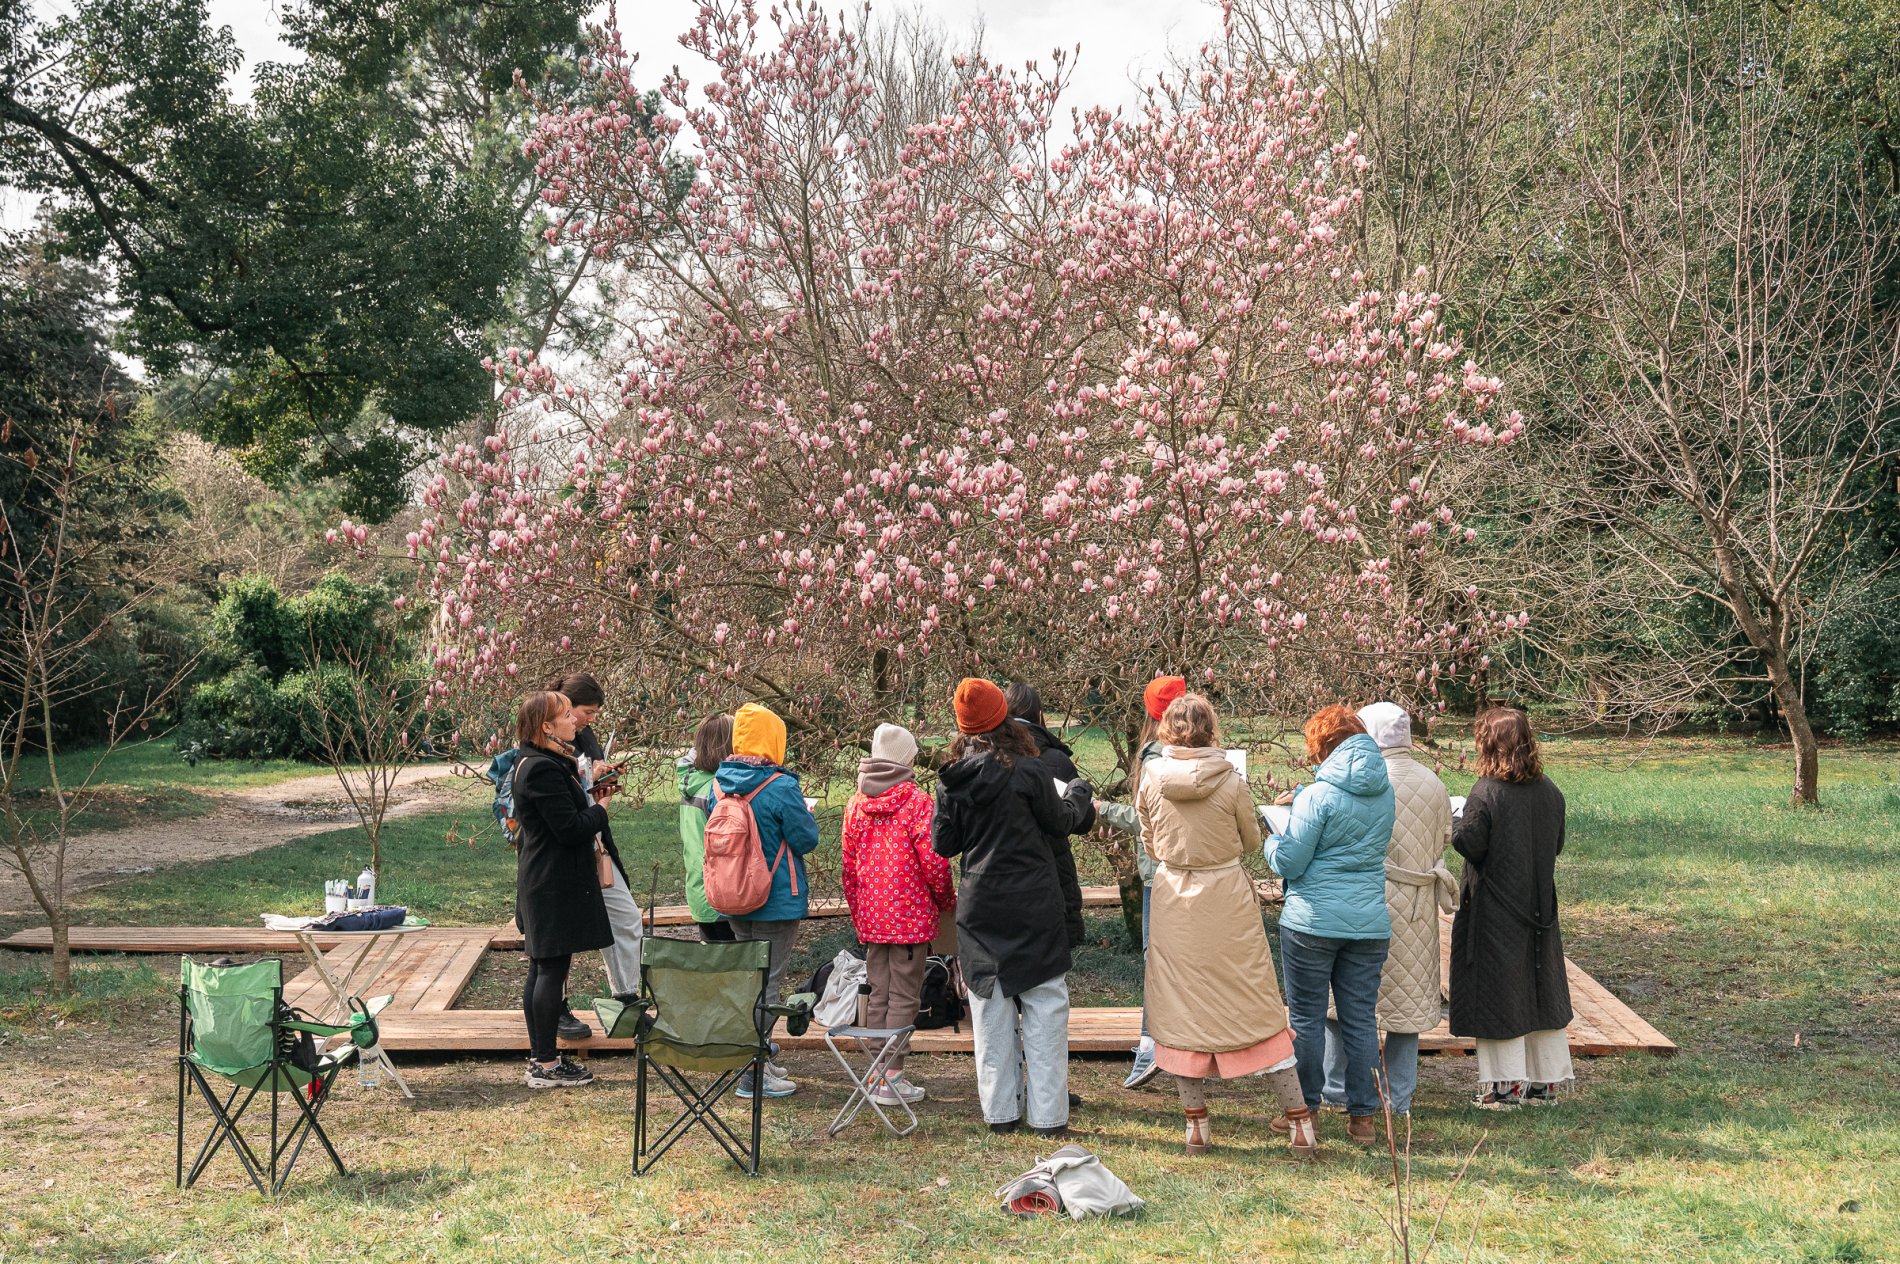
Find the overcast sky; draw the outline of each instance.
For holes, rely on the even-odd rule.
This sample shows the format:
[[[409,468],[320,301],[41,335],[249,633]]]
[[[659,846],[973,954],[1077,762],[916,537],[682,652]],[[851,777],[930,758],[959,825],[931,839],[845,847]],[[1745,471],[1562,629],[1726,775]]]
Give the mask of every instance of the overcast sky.
[[[1080,46],[1067,105],[1130,105],[1136,100],[1135,80],[1150,81],[1166,64],[1170,52],[1189,53],[1219,32],[1220,12],[1217,0],[925,0],[908,6],[877,0],[878,12],[913,7],[942,28],[957,44],[980,23],[991,58],[1012,65],[1035,59],[1046,66],[1052,50]],[[640,83],[654,83],[677,63],[694,86],[693,99],[699,99],[698,88],[711,78],[709,65],[678,47],[678,35],[694,24],[698,0],[622,0],[618,12],[624,41],[640,58]],[[237,95],[247,96],[250,71],[259,62],[284,59],[290,52],[280,43],[275,0],[209,0],[212,22],[230,26],[246,58]],[[30,220],[32,204],[14,190],[0,188],[0,226],[15,228]],[[71,0],[35,0],[41,8],[69,10]],[[839,0],[828,0],[829,11],[842,7]]]
[[[1220,10],[1216,0],[929,0],[907,5],[877,1],[876,12],[914,8],[945,29],[956,40],[981,22],[992,57],[1013,64],[1036,58],[1045,64],[1053,49],[1082,46],[1072,91],[1075,105],[1131,103],[1131,77],[1150,77],[1163,67],[1170,49],[1189,52],[1219,32]],[[695,85],[707,80],[706,65],[679,48],[678,35],[694,24],[698,0],[621,0],[619,16],[623,37],[653,80],[679,62]],[[231,26],[249,64],[284,56],[271,0],[210,0],[212,21]],[[829,0],[827,10],[856,7]]]

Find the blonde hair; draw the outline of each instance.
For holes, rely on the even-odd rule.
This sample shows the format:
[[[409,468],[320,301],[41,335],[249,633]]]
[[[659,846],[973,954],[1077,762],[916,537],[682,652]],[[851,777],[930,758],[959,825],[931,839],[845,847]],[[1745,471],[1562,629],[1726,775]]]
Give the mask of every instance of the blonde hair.
[[[1214,706],[1207,698],[1196,693],[1187,693],[1171,702],[1160,720],[1157,734],[1161,742],[1168,746],[1202,748],[1219,744],[1218,720]]]

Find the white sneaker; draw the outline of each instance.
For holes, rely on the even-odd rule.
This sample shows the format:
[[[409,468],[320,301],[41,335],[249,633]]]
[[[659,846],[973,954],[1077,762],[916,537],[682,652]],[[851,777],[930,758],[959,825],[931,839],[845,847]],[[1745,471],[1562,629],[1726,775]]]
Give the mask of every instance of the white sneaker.
[[[886,1079],[871,1089],[869,1096],[871,1100],[882,1106],[914,1105],[926,1099],[927,1093],[924,1087],[906,1079],[900,1073]]]

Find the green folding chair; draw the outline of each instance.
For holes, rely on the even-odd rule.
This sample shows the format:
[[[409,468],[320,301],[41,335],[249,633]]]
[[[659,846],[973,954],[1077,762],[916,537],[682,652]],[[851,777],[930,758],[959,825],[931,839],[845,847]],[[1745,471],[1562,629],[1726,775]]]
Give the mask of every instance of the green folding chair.
[[[237,966],[202,966],[181,957],[176,1177],[179,1188],[192,1187],[227,1141],[259,1193],[274,1197],[282,1191],[308,1138],[314,1134],[340,1175],[348,1173],[318,1119],[336,1076],[352,1055],[376,1044],[377,1030],[372,1008],[353,997],[347,1025],[320,1024],[300,1017],[282,1004],[282,961],[273,959]],[[192,1085],[212,1111],[212,1128],[188,1169],[185,1160],[186,1102]],[[270,1101],[270,1140],[267,1160],[259,1155],[239,1130],[238,1123],[260,1092]],[[325,1039],[346,1034],[350,1039],[333,1050],[302,1050],[302,1033]],[[280,1127],[280,1099],[287,1094],[297,1107],[287,1132]],[[228,1094],[212,1084],[213,1075],[229,1085]]]
[[[749,1068],[759,1085],[770,1053],[769,1034],[776,1017],[785,1017],[789,1034],[801,1035],[809,1024],[811,997],[803,993],[780,1005],[766,1004],[765,993],[769,964],[769,945],[761,941],[705,943],[648,936],[643,943],[640,996],[630,1005],[610,998],[598,998],[593,1006],[607,1037],[635,1039],[636,1077],[634,1175],[645,1174],[697,1124],[749,1175],[758,1175],[762,1132],[762,1091],[752,1096],[749,1136],[732,1127],[716,1108]],[[650,1125],[649,1075],[665,1085],[681,1103],[681,1112],[656,1135]],[[694,1076],[712,1076],[711,1082],[696,1086]]]

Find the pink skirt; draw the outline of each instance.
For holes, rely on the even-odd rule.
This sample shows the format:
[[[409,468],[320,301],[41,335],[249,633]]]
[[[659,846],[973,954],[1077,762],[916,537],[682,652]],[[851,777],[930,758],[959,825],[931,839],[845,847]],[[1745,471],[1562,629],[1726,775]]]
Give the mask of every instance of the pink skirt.
[[[1186,1078],[1213,1079],[1233,1079],[1255,1074],[1290,1060],[1295,1052],[1291,1029],[1285,1029],[1269,1038],[1242,1049],[1217,1052],[1186,1051],[1173,1048],[1157,1041],[1155,1047],[1155,1064],[1170,1074]]]

